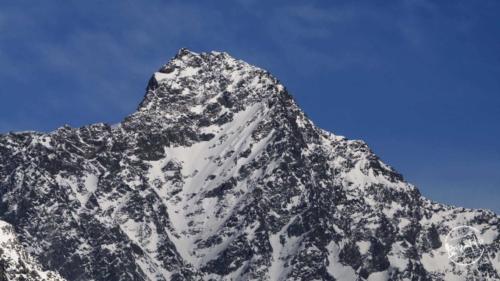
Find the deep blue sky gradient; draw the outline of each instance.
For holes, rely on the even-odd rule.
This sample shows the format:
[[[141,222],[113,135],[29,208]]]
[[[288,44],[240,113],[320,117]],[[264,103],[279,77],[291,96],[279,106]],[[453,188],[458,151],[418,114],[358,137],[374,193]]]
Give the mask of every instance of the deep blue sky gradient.
[[[74,127],[96,122],[116,123],[134,110],[144,95],[144,89],[151,74],[183,47],[199,52],[213,50],[226,51],[232,55],[269,70],[285,84],[305,111],[317,125],[338,134],[365,140],[385,162],[395,167],[426,196],[441,202],[469,207],[493,209],[500,214],[500,0],[465,1],[461,0],[365,1],[271,1],[242,0],[234,1],[0,1],[0,132],[27,130],[50,131],[66,123]]]

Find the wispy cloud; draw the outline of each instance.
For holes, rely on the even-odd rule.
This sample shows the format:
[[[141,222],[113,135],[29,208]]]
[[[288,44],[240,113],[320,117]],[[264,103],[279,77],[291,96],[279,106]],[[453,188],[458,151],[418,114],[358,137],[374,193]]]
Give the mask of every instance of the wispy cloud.
[[[120,16],[103,14],[97,9],[81,10],[67,6],[63,9],[54,4],[48,4],[39,12],[37,8],[12,6],[2,10],[0,14],[0,30],[6,31],[0,34],[0,39],[7,44],[0,46],[0,60],[2,67],[0,73],[4,78],[21,80],[27,77],[47,73],[73,84],[72,90],[81,94],[46,93],[46,100],[56,108],[77,98],[79,103],[95,114],[106,111],[130,112],[141,97],[148,76],[172,55],[176,49],[188,43],[185,36],[202,38],[211,35],[206,33],[207,29],[216,29],[217,22],[212,19],[222,18],[218,11],[205,11],[196,6],[174,2],[161,5],[161,8],[130,1],[111,7],[103,7],[103,10],[112,10]],[[53,26],[52,20],[58,20],[67,16],[68,26]],[[141,78],[142,85],[130,80],[130,75]],[[64,9],[69,9],[73,15],[62,15]],[[85,24],[77,21],[98,21]],[[163,50],[166,46],[172,48]]]
[[[407,0],[384,6],[365,2],[326,3],[313,1],[298,3],[293,1],[279,4],[266,4],[253,0],[239,0],[234,2],[216,5],[195,3],[190,1],[154,1],[151,5],[136,1],[108,2],[80,4],[76,3],[10,4],[0,9],[0,65],[0,78],[22,84],[25,77],[36,77],[46,74],[72,85],[58,88],[79,94],[45,93],[57,102],[53,102],[54,109],[64,103],[71,103],[76,96],[79,104],[97,116],[104,112],[117,111],[121,116],[133,110],[142,93],[149,75],[181,47],[193,47],[199,51],[214,49],[228,51],[257,64],[273,69],[287,69],[309,74],[353,68],[375,69],[388,63],[388,51],[383,48],[386,38],[377,35],[382,32],[395,41],[399,40],[419,50],[426,49],[429,24],[425,21],[442,14],[436,2],[425,0]]]

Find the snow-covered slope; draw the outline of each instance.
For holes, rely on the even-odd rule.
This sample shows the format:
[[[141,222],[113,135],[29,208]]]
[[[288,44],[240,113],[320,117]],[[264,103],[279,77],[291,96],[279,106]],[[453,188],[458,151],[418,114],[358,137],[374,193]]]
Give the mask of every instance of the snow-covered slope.
[[[490,211],[456,208],[435,203],[424,198],[394,170],[380,161],[362,141],[348,139],[318,129],[301,111],[282,84],[267,72],[223,53],[214,52],[198,54],[182,49],[173,59],[152,76],[145,96],[137,111],[115,126],[98,124],[77,128],[63,127],[52,133],[13,133],[0,136],[0,218],[14,225],[26,250],[46,268],[57,271],[68,280],[469,280],[500,280],[499,217]],[[444,241],[450,230],[459,225],[468,225],[480,230],[486,251],[478,262],[469,266],[457,266],[448,257]]]
[[[36,261],[26,253],[22,245],[20,245],[17,239],[12,226],[3,221],[0,221],[0,280],[39,281],[63,281],[64,279],[54,272],[42,270],[40,265],[38,265]]]

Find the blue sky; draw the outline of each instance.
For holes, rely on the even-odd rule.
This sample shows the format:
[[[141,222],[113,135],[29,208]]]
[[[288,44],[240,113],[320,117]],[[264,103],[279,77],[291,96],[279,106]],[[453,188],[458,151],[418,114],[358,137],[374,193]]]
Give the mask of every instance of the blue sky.
[[[142,98],[149,76],[184,46],[196,52],[215,50],[226,51],[232,55],[269,70],[285,84],[305,111],[316,124],[335,133],[356,139],[364,139],[383,160],[404,174],[405,178],[418,186],[424,195],[441,202],[468,207],[489,208],[500,214],[500,33],[500,0],[469,1],[456,0],[368,1],[268,1],[247,0],[229,1],[20,1],[0,1],[0,132],[27,130],[50,131],[64,124],[79,126],[95,122],[115,123],[134,110]]]

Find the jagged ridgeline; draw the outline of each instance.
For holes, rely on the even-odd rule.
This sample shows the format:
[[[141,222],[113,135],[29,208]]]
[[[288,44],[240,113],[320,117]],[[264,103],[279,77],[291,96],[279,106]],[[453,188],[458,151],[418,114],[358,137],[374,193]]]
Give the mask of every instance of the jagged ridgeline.
[[[362,141],[349,139],[318,129],[303,113],[281,83],[267,72],[223,53],[215,52],[198,54],[182,49],[172,60],[153,75],[147,87],[147,92],[137,111],[115,126],[96,124],[78,128],[63,127],[51,133],[24,132],[0,135],[0,218],[15,239],[8,250],[24,257],[33,275],[23,274],[24,280],[59,279],[84,281],[171,280],[470,280],[500,280],[500,256],[499,217],[490,211],[450,207],[427,200],[397,172],[385,164]],[[478,261],[470,266],[460,266],[449,259],[444,240],[452,228],[466,224],[480,231],[485,252]],[[11,270],[17,261],[5,258],[4,242],[0,271],[0,280],[21,280],[20,274]]]

